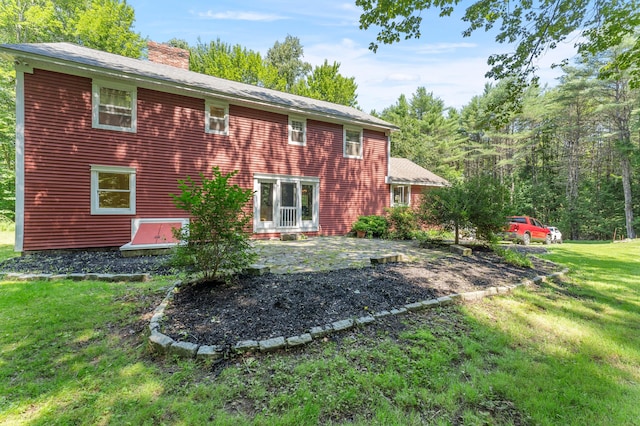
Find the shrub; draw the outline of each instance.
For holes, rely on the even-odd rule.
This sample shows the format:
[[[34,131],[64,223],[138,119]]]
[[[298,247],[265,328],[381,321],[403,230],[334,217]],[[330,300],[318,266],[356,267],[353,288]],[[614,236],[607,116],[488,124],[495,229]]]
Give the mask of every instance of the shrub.
[[[507,263],[516,266],[528,268],[532,268],[533,264],[531,260],[527,255],[514,250],[506,249],[501,247],[496,244],[492,244],[491,247],[493,251]]]
[[[384,216],[372,215],[367,216],[359,216],[356,222],[352,226],[352,231],[360,231],[365,232],[366,236],[371,237],[378,237],[378,238],[386,236],[388,229],[388,224],[387,220]]]
[[[414,210],[407,206],[397,206],[397,207],[386,208],[387,215],[387,219],[389,223],[389,237],[397,239],[413,239],[420,230],[420,227],[417,214]]]
[[[177,207],[190,212],[191,220],[187,227],[179,230],[175,230],[175,236],[186,243],[177,246],[176,255],[176,262],[182,265],[192,264],[197,273],[201,273],[205,280],[214,280],[240,271],[248,266],[255,258],[249,240],[250,234],[248,230],[252,216],[246,207],[252,196],[252,191],[229,183],[230,179],[237,174],[237,170],[227,174],[221,173],[218,167],[214,167],[211,180],[200,173],[201,185],[196,184],[190,177],[178,181],[178,186],[181,191],[180,195],[171,194]]]

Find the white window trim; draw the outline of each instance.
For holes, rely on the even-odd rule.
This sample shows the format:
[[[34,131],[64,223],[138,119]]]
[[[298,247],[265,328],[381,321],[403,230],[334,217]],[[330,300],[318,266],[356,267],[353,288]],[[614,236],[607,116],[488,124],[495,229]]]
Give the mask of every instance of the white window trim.
[[[302,232],[315,232],[319,230],[319,224],[320,178],[314,177],[262,174],[255,173],[254,176],[254,207],[253,211],[254,221],[254,233]],[[298,196],[297,203],[297,212],[298,224],[294,227],[278,227],[277,213],[279,212],[281,200],[280,189],[280,184],[284,182],[296,183],[298,194],[301,194],[302,185],[311,185],[314,187],[312,221],[306,221],[302,220],[302,197]],[[269,182],[274,184],[274,220],[271,222],[264,222],[260,221],[260,184],[264,182]]]
[[[129,167],[91,165],[91,215],[131,215],[136,213],[136,169]],[[100,172],[130,174],[129,184],[130,206],[129,208],[99,208],[98,183],[98,175]]]
[[[390,189],[391,207],[404,206],[410,206],[411,204],[411,185],[407,184],[392,184],[391,186],[390,184]],[[399,186],[402,186],[407,188],[406,196],[407,202],[408,203],[402,204],[396,204],[394,200],[394,189]]]
[[[225,135],[229,135],[229,105],[225,103],[217,101],[211,100],[205,100],[205,133],[212,134]],[[225,126],[224,131],[220,131],[215,129],[210,129],[210,107],[213,106],[220,108],[223,108],[225,113]]]
[[[305,118],[294,116],[288,116],[288,144],[291,145],[306,146],[307,140],[307,123]],[[292,140],[292,136],[293,130],[292,125],[292,121],[302,122],[303,126],[303,142],[300,142]]]
[[[344,158],[361,159],[363,158],[364,147],[363,144],[363,129],[359,128],[347,127],[343,127],[343,154]],[[347,139],[346,135],[347,131],[354,131],[359,132],[360,152],[360,156],[348,155],[347,152]]]
[[[93,80],[92,85],[92,127],[100,129],[112,130],[135,133],[137,128],[137,88],[134,86],[125,85],[117,83],[106,82],[98,80]],[[102,87],[131,92],[132,108],[131,112],[132,116],[131,127],[124,127],[101,124],[99,122],[100,90]]]

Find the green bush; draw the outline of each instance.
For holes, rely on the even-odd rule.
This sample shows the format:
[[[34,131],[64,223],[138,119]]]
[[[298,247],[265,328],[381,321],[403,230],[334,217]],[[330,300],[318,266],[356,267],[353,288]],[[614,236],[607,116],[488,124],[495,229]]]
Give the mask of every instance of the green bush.
[[[492,244],[491,247],[494,252],[499,256],[503,258],[506,263],[516,266],[528,268],[532,268],[533,264],[531,260],[527,255],[514,250],[506,249],[497,245],[498,244]]]
[[[389,222],[389,237],[396,239],[414,239],[420,230],[420,226],[417,214],[413,209],[407,206],[399,206],[386,209],[388,224]]]
[[[384,216],[372,215],[367,216],[359,216],[356,222],[352,226],[352,231],[358,231],[365,232],[367,237],[375,237],[380,238],[386,236],[388,229],[388,224],[387,220]]]
[[[227,174],[221,173],[218,167],[214,167],[211,180],[200,173],[201,185],[196,184],[189,176],[184,180],[178,180],[181,195],[171,194],[177,207],[190,212],[191,220],[187,227],[174,232],[175,236],[185,243],[178,246],[176,250],[176,263],[186,267],[191,266],[206,280],[213,280],[234,274],[248,267],[255,258],[255,254],[252,250],[249,239],[250,235],[248,231],[251,220],[251,215],[247,206],[252,196],[252,191],[229,183],[230,179],[237,174],[237,170]]]

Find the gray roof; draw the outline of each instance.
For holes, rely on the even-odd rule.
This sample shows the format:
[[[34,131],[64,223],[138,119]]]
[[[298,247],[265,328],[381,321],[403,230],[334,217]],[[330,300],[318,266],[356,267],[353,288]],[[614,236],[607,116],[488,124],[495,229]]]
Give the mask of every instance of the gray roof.
[[[231,103],[236,100],[242,103],[302,114],[307,114],[325,117],[344,123],[353,122],[362,126],[368,126],[377,130],[394,131],[397,127],[378,118],[354,108],[233,81],[194,72],[145,60],[135,59],[96,50],[69,43],[38,43],[34,44],[8,44],[0,45],[0,51],[16,58],[38,60],[60,65],[73,66],[98,73],[105,72],[130,77],[138,77],[165,85],[202,91],[215,97],[216,95],[226,99]]]
[[[389,183],[394,184],[407,184],[427,186],[433,186],[440,187],[449,185],[448,181],[407,159],[391,157],[389,165]]]

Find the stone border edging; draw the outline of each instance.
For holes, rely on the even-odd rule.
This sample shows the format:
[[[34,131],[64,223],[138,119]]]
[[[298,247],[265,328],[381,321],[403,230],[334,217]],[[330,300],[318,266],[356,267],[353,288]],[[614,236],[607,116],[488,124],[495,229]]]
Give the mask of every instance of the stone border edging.
[[[48,281],[64,280],[67,279],[75,281],[93,280],[97,280],[109,282],[145,282],[150,280],[150,274],[103,274],[89,273],[53,274],[34,274],[12,273],[4,273],[0,272],[0,279],[13,279],[19,281],[35,281],[39,280]]]
[[[256,350],[264,352],[304,345],[330,334],[373,323],[378,319],[391,315],[398,315],[434,307],[450,305],[459,301],[474,301],[490,296],[508,293],[519,287],[545,281],[549,278],[556,278],[568,273],[569,269],[565,267],[562,271],[543,276],[537,276],[531,279],[526,279],[517,284],[497,287],[490,287],[483,290],[463,293],[459,293],[419,302],[410,303],[400,307],[373,313],[366,316],[353,319],[346,319],[319,326],[311,327],[308,332],[300,335],[287,337],[280,336],[263,340],[247,340],[239,341],[232,347],[220,345],[202,345],[176,340],[162,333],[160,324],[164,317],[164,312],[176,291],[183,283],[179,281],[170,289],[162,302],[154,311],[149,326],[150,334],[148,338],[151,350],[160,354],[175,355],[181,357],[208,360],[217,360],[223,358],[228,352],[239,354]]]

